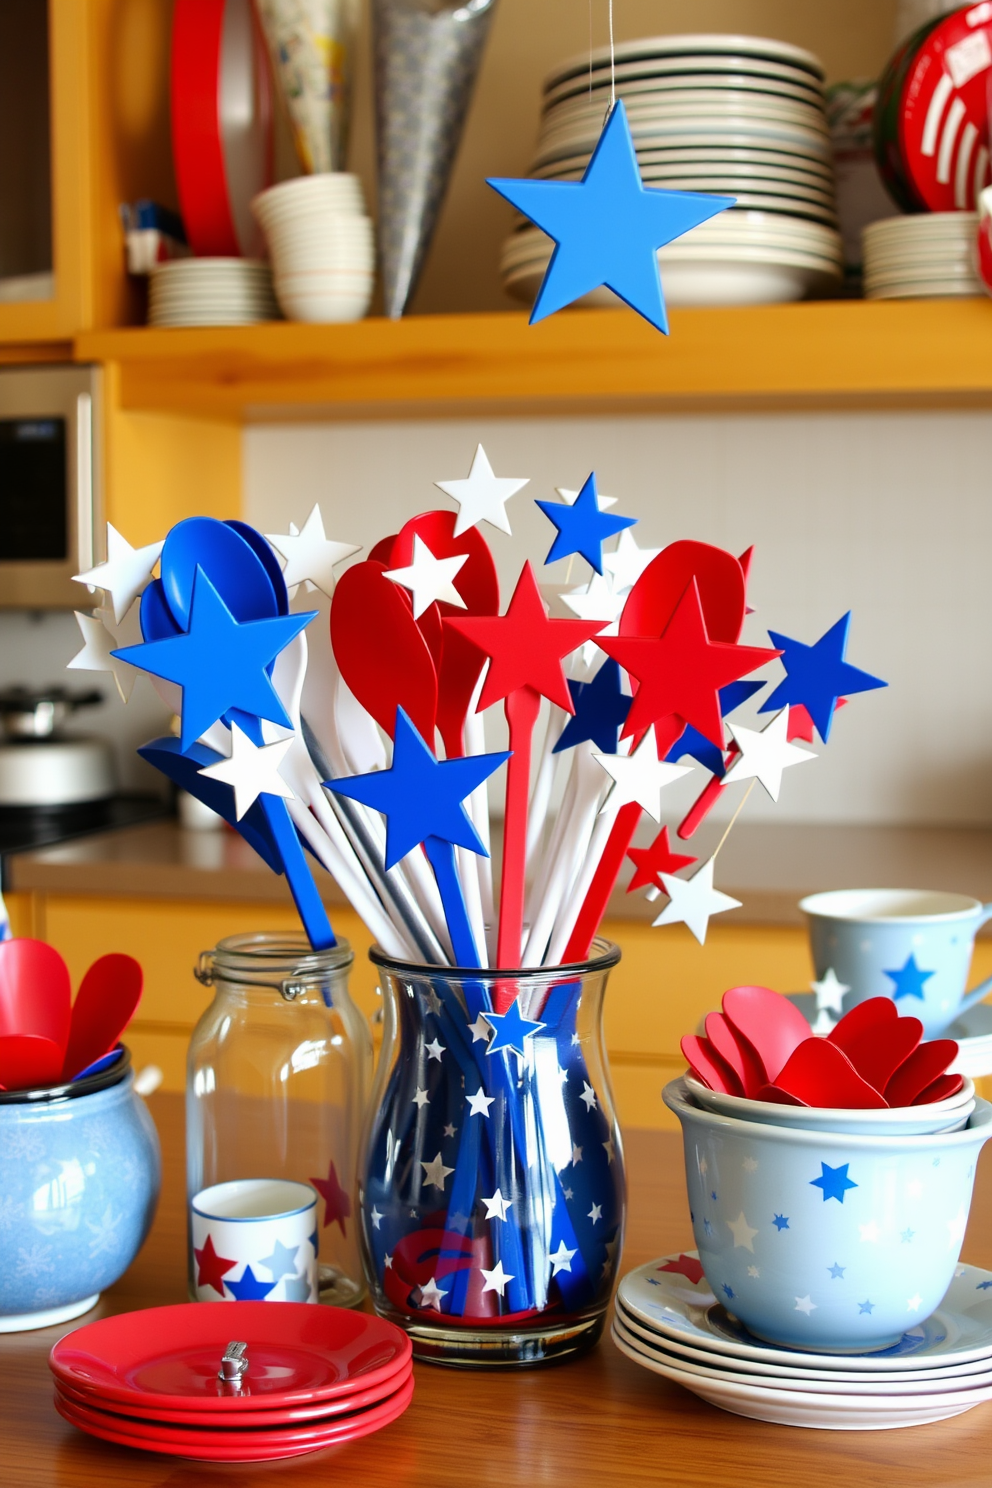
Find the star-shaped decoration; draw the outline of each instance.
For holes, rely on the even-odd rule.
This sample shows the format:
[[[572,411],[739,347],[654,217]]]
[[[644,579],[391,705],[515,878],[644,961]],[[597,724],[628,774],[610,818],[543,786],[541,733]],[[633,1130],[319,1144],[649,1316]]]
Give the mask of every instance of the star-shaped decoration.
[[[411,1101],[420,1109],[429,1104],[430,1098],[427,1090],[418,1086]]]
[[[818,1010],[833,1012],[840,1016],[843,1012],[843,996],[851,990],[849,986],[840,982],[832,967],[827,969],[822,979],[811,981],[811,988],[816,996],[816,1006]]]
[[[278,1285],[278,1281],[264,1282],[255,1276],[250,1265],[246,1265],[241,1278],[237,1281],[227,1280],[226,1285],[234,1297],[238,1301],[264,1300]]]
[[[468,560],[468,554],[463,554],[441,559],[437,558],[421,537],[414,533],[412,563],[408,566],[385,571],[383,577],[405,588],[411,592],[414,619],[418,619],[431,604],[440,601],[465,609],[466,603],[452,581]]]
[[[789,1218],[777,1213],[773,1219],[772,1223],[779,1232],[789,1228]]]
[[[424,1308],[433,1308],[439,1312],[441,1311],[441,1299],[448,1295],[448,1290],[439,1287],[434,1276],[426,1284],[420,1287],[420,1306]]]
[[[690,879],[681,879],[665,872],[661,876],[664,889],[670,902],[652,923],[656,926],[683,922],[701,945],[705,943],[709,917],[741,906],[739,901],[713,887],[715,858],[710,858]]]
[[[779,799],[783,770],[817,758],[814,754],[788,742],[786,735],[789,709],[785,708],[762,730],[754,730],[732,722],[728,727],[740,752],[723,777],[726,785],[747,779],[757,779],[775,802]]]
[[[835,1263],[827,1268],[831,1277],[834,1279],[843,1279],[846,1269],[847,1268]]]
[[[563,1196],[567,1201],[571,1201],[574,1196],[573,1190],[570,1188],[563,1188]]]
[[[511,1049],[522,1057],[525,1052],[525,1039],[532,1037],[546,1025],[540,1021],[524,1019],[519,1004],[519,998],[515,998],[505,1014],[487,1013],[487,1020],[493,1027],[495,1031],[494,1037],[486,1050],[488,1056],[504,1049]]]
[[[693,1285],[698,1285],[703,1279],[704,1273],[702,1265],[696,1257],[680,1254],[676,1259],[672,1259],[657,1268],[659,1272],[681,1274]]]
[[[467,1096],[470,1115],[481,1115],[485,1117],[489,1117],[489,1108],[494,1102],[495,1098],[486,1096],[481,1086],[475,1093]]]
[[[487,1042],[491,1036],[492,1030],[484,1014],[480,1012],[473,1023],[469,1026],[469,1030],[472,1034],[472,1042],[481,1041]]]
[[[332,597],[335,583],[334,568],[359,551],[360,546],[329,540],[326,536],[320,507],[315,503],[301,531],[297,532],[294,526],[289,534],[266,534],[267,541],[285,561],[283,577],[288,588],[293,588],[303,581]]]
[[[495,1267],[490,1269],[480,1268],[484,1280],[483,1293],[492,1289],[502,1298],[507,1283],[514,1279],[513,1275],[505,1272],[500,1258]]]
[[[914,1312],[919,1311],[923,1300],[918,1292],[911,1297],[907,1299],[907,1309]]]
[[[817,1308],[818,1304],[813,1303],[809,1294],[801,1298],[797,1297],[795,1303],[795,1309],[804,1313],[808,1316]]]
[[[393,1258],[392,1254],[384,1254],[383,1261],[385,1269],[393,1269]]]
[[[93,616],[76,610],[75,615],[83,641],[83,647],[66,665],[68,669],[108,673],[112,675],[119,695],[124,703],[128,702],[138,675],[137,669],[113,655],[116,648],[141,642],[140,607],[136,602],[127,612],[120,623],[116,622],[111,608],[100,608]]]
[[[626,602],[626,597],[616,592],[609,581],[602,576],[594,573],[587,586],[560,594],[561,601],[578,617],[585,620],[602,622],[606,628],[602,634],[616,634],[618,621]],[[590,642],[588,648],[591,652],[594,648]]]
[[[295,1276],[297,1270],[296,1257],[300,1246],[295,1246],[291,1248],[285,1246],[277,1238],[272,1254],[267,1257],[261,1259],[260,1264],[269,1270],[276,1282],[285,1276]]]
[[[747,1273],[749,1277],[756,1279],[760,1278],[760,1269],[754,1265],[749,1265],[747,1269]]]
[[[624,594],[630,590],[653,560],[659,555],[662,549],[640,548],[632,532],[628,529],[620,533],[615,551],[604,555],[603,567],[612,577],[614,590],[619,594]]]
[[[370,1219],[372,1224],[375,1229],[379,1229],[381,1226],[381,1221],[384,1216],[377,1208],[374,1204],[370,1214]]]
[[[310,1178],[310,1182],[324,1200],[325,1206],[323,1221],[323,1229],[334,1222],[338,1223],[343,1236],[346,1235],[346,1221],[352,1213],[351,1198],[339,1181],[333,1159],[329,1163],[327,1179]]]
[[[557,534],[545,561],[545,565],[576,554],[583,557],[598,574],[603,572],[603,542],[635,524],[637,519],[613,515],[602,510],[598,501],[595,472],[591,472],[573,503],[539,501],[535,503],[557,529]]]
[[[752,1174],[758,1171],[759,1163],[757,1159],[750,1156],[743,1159],[742,1165],[745,1172]]]
[[[571,505],[575,502],[580,494],[580,490],[559,487],[555,487],[556,494],[567,504]],[[618,498],[612,497],[600,492],[597,487],[597,500],[601,511],[606,511],[616,505]]]
[[[832,1167],[821,1160],[821,1175],[814,1180],[810,1180],[811,1186],[819,1187],[822,1191],[822,1197],[824,1202],[832,1198],[843,1204],[846,1191],[859,1186],[848,1177],[849,1164]]]
[[[985,1290],[992,1288],[992,1280],[987,1280],[977,1284],[976,1289]]]
[[[670,846],[668,826],[664,826],[648,848],[630,848],[627,855],[635,865],[635,871],[627,887],[628,893],[644,887],[661,887],[661,874],[675,874],[680,869],[691,865],[699,860],[690,855],[673,852]]]
[[[229,758],[198,770],[199,775],[230,785],[234,793],[236,818],[240,820],[262,793],[286,799],[295,798],[292,789],[279,773],[279,768],[293,743],[293,737],[263,746],[256,746],[235,722],[231,724],[231,754]]]
[[[441,1062],[443,1052],[446,1046],[441,1045],[436,1036],[433,1041],[425,1045],[425,1048],[429,1058]]]
[[[661,794],[663,790],[690,771],[689,767],[671,764],[659,760],[653,726],[650,727],[635,750],[625,756],[617,754],[594,754],[593,757],[615,781],[599,814],[613,815],[628,803],[636,803],[656,821],[660,821],[662,813]]]
[[[481,1197],[481,1201],[486,1207],[486,1220],[494,1220],[506,1221],[507,1212],[512,1205],[512,1201],[503,1198],[501,1191],[497,1186],[494,1195],[490,1198]]]
[[[557,244],[530,317],[533,324],[604,284],[664,334],[668,328],[656,250],[733,204],[734,198],[648,188],[643,186],[623,101],[616,101],[580,183],[489,178],[488,183]]]
[[[626,719],[633,699],[622,690],[620,666],[608,657],[594,677],[588,682],[568,680],[574,713],[567,722],[553,750],[557,753],[587,741],[592,741],[603,754],[616,755],[619,741],[619,733]]]
[[[483,447],[478,444],[468,478],[459,480],[436,481],[435,485],[457,503],[459,510],[453,533],[454,538],[483,521],[511,536],[511,530],[505,508],[506,502],[529,483],[529,478],[496,477]]]
[[[427,990],[426,999],[430,1012],[436,1016],[440,1014],[443,1009],[443,1005],[435,989],[431,987]]]
[[[560,1240],[557,1252],[550,1252],[548,1258],[553,1265],[552,1277],[557,1275],[562,1270],[571,1272],[571,1261],[577,1253],[576,1249],[570,1249],[566,1247],[564,1240]]]
[[[284,1300],[288,1302],[298,1302],[305,1303],[310,1301],[311,1288],[309,1279],[305,1275],[297,1277],[286,1277],[283,1282]]]
[[[452,1123],[447,1123],[443,1129],[443,1135],[448,1138],[454,1138],[458,1128]]]
[[[443,1191],[446,1179],[455,1169],[444,1165],[440,1151],[435,1158],[429,1162],[421,1160],[420,1164],[424,1170],[424,1182]]]
[[[208,1286],[224,1297],[224,1276],[237,1265],[237,1260],[224,1258],[218,1255],[215,1249],[212,1237],[208,1234],[203,1247],[199,1249],[194,1248],[194,1254],[197,1264],[197,1287]]]
[[[872,1303],[869,1299],[863,1302],[858,1304],[859,1308],[859,1314],[871,1314],[876,1304]]]
[[[324,782],[335,793],[354,799],[382,813],[387,819],[385,868],[391,868],[416,847],[432,838],[460,846],[484,856],[489,856],[462,802],[509,757],[505,752],[438,761],[402,708],[397,709],[392,765],[387,769]]]
[[[964,1238],[968,1219],[968,1212],[962,1204],[953,1219],[946,1221],[946,1225],[948,1232],[948,1248],[953,1249],[960,1246]]]
[[[293,724],[273,686],[266,668],[315,616],[315,611],[240,623],[234,617],[201,567],[194,580],[188,633],[122,648],[112,654],[141,669],[182,687],[181,748],[185,751],[232,707],[290,729]]]
[[[577,1165],[583,1161],[583,1148],[573,1144],[570,1162],[571,1160],[572,1165]]]
[[[579,1098],[586,1106],[587,1111],[596,1108],[598,1104],[597,1098],[595,1092],[590,1084],[587,1081],[583,1081],[583,1089]]]
[[[801,704],[807,709],[824,744],[828,741],[833,716],[838,700],[852,694],[887,686],[886,682],[851,665],[844,660],[851,616],[849,611],[813,645],[809,646],[780,634],[769,632],[773,644],[781,649],[781,659],[786,675],[758,711],[765,712],[788,705]]]
[[[107,559],[84,573],[74,576],[75,581],[85,584],[92,589],[100,588],[109,595],[115,622],[119,624],[147,582],[164,546],[162,541],[135,549],[108,521],[107,526]]]
[[[910,1228],[908,1228],[901,1232],[901,1243],[911,1243],[914,1237],[916,1232]]]
[[[860,1241],[863,1243],[877,1243],[880,1238],[881,1233],[878,1225],[873,1219],[866,1224],[859,1225]]]
[[[937,973],[919,968],[915,959],[915,953],[911,952],[903,966],[899,969],[885,970],[884,974],[894,982],[893,998],[896,1002],[903,997],[913,997],[922,1001],[925,997],[924,987],[926,982]]]
[[[742,1210],[736,1220],[726,1222],[734,1237],[734,1248],[745,1248],[753,1253],[753,1238],[758,1234],[758,1230],[749,1226]]]

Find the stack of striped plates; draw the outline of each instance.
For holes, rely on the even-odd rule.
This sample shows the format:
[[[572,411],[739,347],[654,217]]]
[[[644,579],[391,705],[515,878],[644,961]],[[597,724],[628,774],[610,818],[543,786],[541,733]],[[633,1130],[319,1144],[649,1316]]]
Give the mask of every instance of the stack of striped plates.
[[[616,49],[616,94],[624,100],[645,186],[735,196],[736,207],[705,223],[660,252],[666,296],[672,304],[756,303],[793,299],[830,288],[840,277],[842,264],[821,66],[812,54],[780,42],[724,35],[662,37],[627,43]],[[545,81],[541,134],[530,176],[541,179],[579,181],[598,140],[610,96],[611,69],[608,48],[562,63]],[[553,246],[540,230],[522,223],[504,246],[502,272],[507,289],[521,299],[534,298]],[[616,303],[609,290],[587,296],[587,303]]]
[[[894,217],[873,223],[863,231],[864,291],[866,298],[972,296],[983,293],[976,266],[978,216],[977,212],[951,211]]]
[[[206,257],[173,260],[156,265],[151,272],[149,296],[149,324],[157,326],[238,325],[282,318],[273,290],[271,269],[267,263],[239,258]]]

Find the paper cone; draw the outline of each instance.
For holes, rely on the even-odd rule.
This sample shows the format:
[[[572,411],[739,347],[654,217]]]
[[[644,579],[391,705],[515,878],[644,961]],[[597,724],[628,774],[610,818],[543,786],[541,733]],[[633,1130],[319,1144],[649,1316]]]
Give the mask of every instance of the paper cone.
[[[433,234],[497,0],[467,0],[463,5],[442,0],[373,0],[377,112],[379,239],[386,315],[400,318],[413,293]]]
[[[269,50],[274,73],[289,116],[297,155],[304,174],[344,170],[350,107],[350,79],[356,17],[356,0],[256,0],[256,7]]]

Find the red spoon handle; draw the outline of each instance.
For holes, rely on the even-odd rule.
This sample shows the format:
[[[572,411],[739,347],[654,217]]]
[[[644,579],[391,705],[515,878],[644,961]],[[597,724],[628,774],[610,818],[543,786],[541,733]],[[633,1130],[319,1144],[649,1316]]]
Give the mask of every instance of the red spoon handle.
[[[522,952],[522,934],[525,892],[526,843],[532,735],[539,715],[541,699],[537,691],[526,685],[508,694],[504,703],[511,754],[507,764],[503,853],[497,950],[497,966],[504,968],[519,968]]]
[[[692,836],[705,819],[722,795],[726,787],[722,778],[714,776],[705,787],[677,829],[677,834],[680,839],[686,840]],[[727,769],[741,753],[736,745],[732,745],[726,760]]]

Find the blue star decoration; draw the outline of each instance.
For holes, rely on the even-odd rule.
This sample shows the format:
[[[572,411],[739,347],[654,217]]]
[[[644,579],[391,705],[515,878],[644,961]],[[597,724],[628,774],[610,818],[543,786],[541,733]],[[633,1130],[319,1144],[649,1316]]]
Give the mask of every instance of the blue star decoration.
[[[869,1299],[864,1302],[858,1304],[859,1308],[859,1314],[871,1314],[876,1304],[873,1304]]]
[[[779,1232],[789,1228],[789,1219],[781,1214],[776,1214],[773,1219],[772,1223]]]
[[[858,1187],[856,1183],[849,1179],[848,1174],[849,1164],[844,1164],[834,1168],[821,1160],[821,1175],[817,1178],[810,1181],[811,1186],[821,1187],[823,1201],[833,1198],[843,1204],[846,1191]]]
[[[839,698],[887,686],[886,682],[850,664],[844,659],[851,616],[849,611],[811,647],[776,632],[768,631],[772,644],[782,652],[781,661],[787,675],[762,705],[758,712],[774,711],[786,705],[801,704],[806,707],[823,742],[828,741],[834,710]]]
[[[915,1231],[909,1228],[901,1232],[901,1243],[911,1243],[915,1235]]]
[[[668,325],[656,250],[732,205],[736,198],[645,188],[641,179],[624,104],[616,101],[580,183],[490,178],[487,183],[557,243],[530,318],[531,325],[604,284],[665,335]]]
[[[488,1045],[486,1052],[490,1055],[502,1049],[512,1049],[523,1058],[524,1052],[524,1040],[535,1035],[545,1024],[523,1018],[519,1004],[519,999],[514,999],[506,1013],[502,1014],[488,1012],[484,1014],[485,1021],[494,1028],[495,1035]]]
[[[683,732],[665,757],[666,762],[676,763],[686,756],[694,759],[717,778],[722,778],[726,771],[726,766],[723,752],[691,725],[686,725]],[[766,685],[765,681],[750,681],[742,679],[729,684],[718,691],[721,717],[726,717]]]
[[[734,1299],[735,1293],[732,1287],[727,1284],[723,1284],[722,1289],[727,1299],[729,1300]]]
[[[836,1263],[827,1268],[831,1277],[834,1279],[843,1279],[846,1268]]]
[[[914,997],[922,1001],[925,997],[924,988],[926,981],[936,974],[934,971],[926,971],[919,968],[915,960],[915,953],[911,953],[902,967],[896,970],[885,970],[884,974],[894,982],[893,998],[894,1002],[905,996]]]
[[[276,1282],[284,1276],[296,1276],[296,1258],[299,1246],[288,1248],[276,1239],[273,1253],[269,1256],[261,1259],[260,1264],[268,1269]]]
[[[992,1288],[992,1280],[988,1280],[978,1283],[976,1289],[984,1290]]]
[[[620,732],[631,706],[632,698],[622,691],[620,664],[608,657],[594,677],[588,682],[569,680],[568,684],[574,710],[552,752],[557,753],[587,741],[592,741],[603,754],[616,754]]]
[[[314,619],[316,611],[238,623],[202,568],[198,567],[194,581],[188,632],[159,640],[147,641],[113,651],[113,655],[146,672],[182,687],[181,749],[185,751],[232,708],[291,729],[292,724],[266,670],[278,655]]]
[[[605,540],[636,524],[636,519],[616,515],[600,509],[597,490],[595,472],[591,472],[573,503],[542,501],[534,502],[557,528],[557,534],[545,560],[545,565],[575,554],[582,556],[601,575],[603,570],[602,545]]]
[[[237,1282],[225,1278],[225,1284],[237,1301],[252,1300],[262,1300],[278,1285],[277,1281],[265,1282],[255,1277],[250,1265],[246,1265],[242,1277]]]

